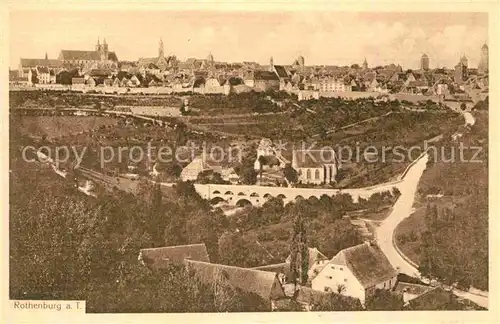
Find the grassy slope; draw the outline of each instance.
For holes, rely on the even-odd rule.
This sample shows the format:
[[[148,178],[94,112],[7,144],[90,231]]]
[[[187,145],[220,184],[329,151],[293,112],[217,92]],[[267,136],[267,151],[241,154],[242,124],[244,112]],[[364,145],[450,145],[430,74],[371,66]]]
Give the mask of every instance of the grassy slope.
[[[99,128],[100,126],[115,125],[118,123],[116,118],[93,116],[84,117],[68,116],[59,116],[55,117],[45,116],[22,116],[15,119],[11,119],[15,124],[10,126],[18,127],[21,133],[24,134],[39,137],[45,135],[50,138],[59,137],[86,131]]]

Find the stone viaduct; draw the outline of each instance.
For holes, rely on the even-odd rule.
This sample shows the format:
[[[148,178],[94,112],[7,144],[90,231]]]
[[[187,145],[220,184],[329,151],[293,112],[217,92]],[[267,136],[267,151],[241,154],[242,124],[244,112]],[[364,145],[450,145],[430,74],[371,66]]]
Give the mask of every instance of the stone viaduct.
[[[371,187],[347,189],[328,189],[306,188],[273,187],[244,185],[230,185],[208,184],[193,184],[196,190],[202,198],[209,200],[216,203],[224,201],[232,205],[240,206],[249,205],[260,206],[271,197],[280,197],[285,203],[292,202],[299,198],[307,199],[311,197],[317,197],[318,199],[323,195],[333,196],[339,193],[347,193],[351,195],[355,203],[361,197],[367,199],[374,193],[391,190],[399,185],[401,181],[397,181],[391,182]]]

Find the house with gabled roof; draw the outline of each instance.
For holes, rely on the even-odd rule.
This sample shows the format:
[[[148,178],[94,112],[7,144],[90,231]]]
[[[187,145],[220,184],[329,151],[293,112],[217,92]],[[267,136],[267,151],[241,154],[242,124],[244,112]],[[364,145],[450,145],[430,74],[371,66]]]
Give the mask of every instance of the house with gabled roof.
[[[274,308],[274,301],[285,298],[285,293],[276,273],[252,269],[205,262],[185,259],[186,270],[193,274],[202,284],[211,285],[217,283],[221,277],[232,287],[237,288],[244,292],[254,294],[258,296],[264,300],[269,302],[271,310]]]
[[[194,244],[175,246],[141,249],[138,258],[141,263],[146,266],[153,269],[159,269],[166,268],[171,265],[184,265],[184,260],[186,259],[206,262],[210,262],[209,256],[205,244],[201,243],[202,244]]]
[[[86,82],[87,82],[87,85],[91,87],[95,87],[96,86],[96,82],[94,78],[93,77],[89,77]]]
[[[118,77],[116,77],[113,81],[113,82],[112,86],[115,87],[120,87],[121,83]]]
[[[308,276],[309,280],[313,279],[330,260],[316,248],[312,248],[308,247]],[[289,255],[284,263],[273,264],[255,267],[251,268],[253,269],[277,273],[283,275],[280,279],[284,283],[287,277],[289,278],[291,274],[290,266],[291,260],[291,255]]]
[[[376,244],[367,242],[362,244],[347,248],[342,250],[329,261],[312,281],[312,288],[316,290],[325,291],[339,292],[347,296],[358,298],[364,305],[366,298],[375,295],[376,289],[382,289],[391,290],[396,284],[398,274],[382,251]]]
[[[410,300],[412,300],[434,288],[434,287],[427,285],[412,283],[402,282],[398,282],[393,290],[395,294],[401,295],[406,306]]]
[[[244,83],[248,86],[253,88],[258,91],[266,91],[271,89],[275,90],[279,90],[280,86],[280,80],[278,76],[275,72],[267,71],[255,70],[257,71],[252,71],[246,75],[244,79]]]
[[[309,280],[311,280],[315,278],[319,273],[324,266],[328,263],[329,259],[322,253],[316,248],[310,248],[309,246],[308,251],[308,276]],[[290,265],[291,259],[291,255],[289,255],[285,262]]]
[[[48,67],[44,66],[39,66],[35,68],[37,73],[38,81],[41,84],[49,84],[50,82],[50,72]]]
[[[406,308],[410,310],[441,310],[446,305],[450,303],[454,297],[452,292],[444,289],[439,286],[437,287],[433,287],[429,289],[423,293],[408,301]]]

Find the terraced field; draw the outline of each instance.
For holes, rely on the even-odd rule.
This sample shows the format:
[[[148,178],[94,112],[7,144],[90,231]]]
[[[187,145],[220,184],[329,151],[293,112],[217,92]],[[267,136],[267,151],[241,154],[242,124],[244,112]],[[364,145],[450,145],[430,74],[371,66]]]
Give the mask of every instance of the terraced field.
[[[89,116],[85,117],[81,116],[20,116],[15,118],[11,118],[11,127],[17,127],[21,134],[30,135],[33,137],[41,137],[45,135],[48,138],[55,138],[79,133],[97,129],[103,126],[112,126],[117,125],[118,121],[116,118],[95,116]]]

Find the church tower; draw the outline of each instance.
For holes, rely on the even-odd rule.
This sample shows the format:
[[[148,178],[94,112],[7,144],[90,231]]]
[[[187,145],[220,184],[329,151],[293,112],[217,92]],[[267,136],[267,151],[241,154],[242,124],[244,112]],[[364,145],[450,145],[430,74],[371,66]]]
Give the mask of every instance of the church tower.
[[[108,48],[108,44],[106,43],[106,39],[104,38],[102,47],[101,48],[101,60],[104,61],[108,60],[108,52],[109,54]]]
[[[273,58],[271,55],[269,63],[269,71],[273,72],[274,70],[274,65]]]
[[[160,39],[158,51],[158,57],[163,58],[164,56],[164,47],[163,42],[161,37]]]
[[[365,58],[363,63],[362,66],[363,70],[367,70],[368,68],[368,64],[366,58]]]
[[[100,52],[101,50],[100,40],[98,36],[98,40],[97,43],[95,47],[95,50],[96,52]]]
[[[489,50],[487,45],[485,44],[484,44],[481,49],[481,55],[480,62],[478,66],[478,71],[483,74],[488,72],[489,68]]]

